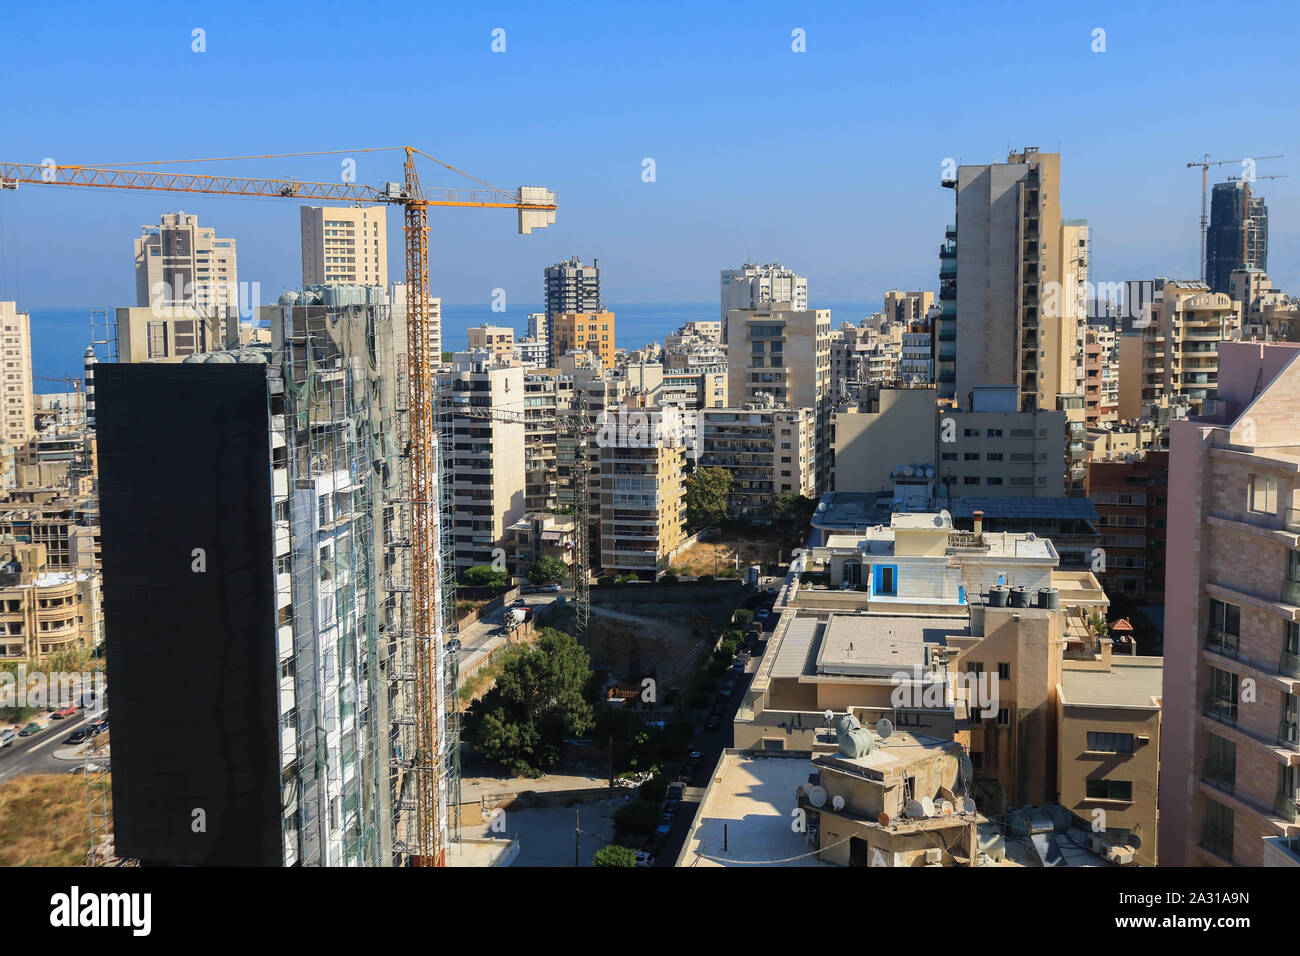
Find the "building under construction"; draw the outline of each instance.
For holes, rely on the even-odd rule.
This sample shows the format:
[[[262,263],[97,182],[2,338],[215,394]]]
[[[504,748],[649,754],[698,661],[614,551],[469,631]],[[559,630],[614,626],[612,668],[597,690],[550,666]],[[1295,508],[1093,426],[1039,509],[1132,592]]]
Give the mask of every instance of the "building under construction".
[[[97,369],[107,636],[114,694],[113,787],[116,854],[148,863],[323,866],[415,863],[416,775],[433,771],[445,783],[436,805],[440,847],[448,842],[448,805],[457,802],[454,666],[433,688],[437,753],[423,755],[416,746],[412,683],[418,671],[410,622],[411,495],[409,490],[405,311],[377,287],[326,286],[287,294],[258,317],[271,326],[272,345],[196,355],[179,364],[105,364]],[[445,616],[437,614],[434,667],[446,667],[441,636]],[[194,830],[195,807],[206,809],[203,832]]]

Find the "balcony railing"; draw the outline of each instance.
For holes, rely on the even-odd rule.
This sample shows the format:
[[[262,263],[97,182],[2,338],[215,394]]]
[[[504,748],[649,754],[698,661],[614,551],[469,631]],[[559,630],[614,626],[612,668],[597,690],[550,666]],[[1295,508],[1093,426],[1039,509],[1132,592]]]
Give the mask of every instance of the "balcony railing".
[[[1288,580],[1283,582],[1282,593],[1282,600],[1286,603],[1294,605],[1300,605],[1300,581],[1294,581]]]
[[[1284,528],[1289,532],[1294,533],[1300,533],[1300,508],[1285,508],[1282,516]]]
[[[1278,667],[1278,672],[1286,676],[1293,678],[1300,678],[1300,655],[1283,649],[1280,655]]]
[[[1207,628],[1206,645],[1207,649],[1228,657],[1237,658],[1239,651],[1239,636],[1213,628]]]
[[[1230,767],[1217,760],[1207,758],[1203,768],[1202,779],[1216,788],[1230,794],[1235,790],[1235,767]]]
[[[1297,794],[1290,792],[1280,791],[1275,798],[1274,811],[1277,816],[1291,823],[1300,822],[1300,810],[1297,806]]]
[[[1280,721],[1277,739],[1277,745],[1294,750],[1300,750],[1300,726],[1295,719],[1289,719],[1285,717]]]

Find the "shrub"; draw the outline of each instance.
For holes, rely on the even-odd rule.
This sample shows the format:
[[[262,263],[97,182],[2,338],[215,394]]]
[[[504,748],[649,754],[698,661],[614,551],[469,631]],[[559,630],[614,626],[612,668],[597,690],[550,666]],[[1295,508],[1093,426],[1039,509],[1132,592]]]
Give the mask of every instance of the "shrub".
[[[616,844],[608,844],[597,851],[594,860],[594,865],[598,867],[635,867],[635,852],[630,848]]]
[[[679,577],[676,571],[670,568],[663,572],[658,581],[663,584],[674,584],[678,583]]]
[[[733,615],[733,619],[736,625],[742,630],[752,622],[754,618],[754,612],[747,608],[740,608],[735,611]]]
[[[611,574],[605,574],[598,577],[597,582],[598,585],[603,586],[614,585],[617,581],[616,577]]]

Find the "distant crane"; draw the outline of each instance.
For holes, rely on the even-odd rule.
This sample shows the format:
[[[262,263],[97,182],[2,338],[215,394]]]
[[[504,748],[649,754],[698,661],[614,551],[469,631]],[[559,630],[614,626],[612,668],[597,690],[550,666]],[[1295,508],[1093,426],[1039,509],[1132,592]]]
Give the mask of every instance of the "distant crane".
[[[1186,163],[1187,168],[1198,167],[1202,168],[1202,195],[1200,225],[1200,276],[1206,279],[1208,216],[1208,170],[1210,166],[1219,166],[1231,164],[1238,164],[1276,158],[1282,158],[1284,154],[1276,154],[1265,156],[1250,157],[1221,161],[1212,161],[1207,152],[1200,160]],[[1270,178],[1268,177],[1250,177],[1254,178]]]

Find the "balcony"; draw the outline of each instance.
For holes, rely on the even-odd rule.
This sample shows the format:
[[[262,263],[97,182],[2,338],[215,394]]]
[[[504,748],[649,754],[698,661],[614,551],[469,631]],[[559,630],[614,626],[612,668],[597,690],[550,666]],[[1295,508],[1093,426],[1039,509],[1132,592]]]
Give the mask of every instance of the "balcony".
[[[1237,659],[1239,651],[1239,636],[1213,628],[1208,628],[1205,645],[1207,649],[1224,656]]]
[[[1283,717],[1279,724],[1277,744],[1282,747],[1292,750],[1300,750],[1300,726],[1294,718]]]
[[[1283,583],[1281,596],[1284,603],[1295,605],[1300,605],[1300,581],[1287,580]]]
[[[1281,653],[1278,666],[1279,673],[1292,678],[1300,679],[1300,655],[1284,650]]]
[[[1297,805],[1297,794],[1280,790],[1275,799],[1273,810],[1276,815],[1286,821],[1292,823],[1300,822],[1300,809]]]

